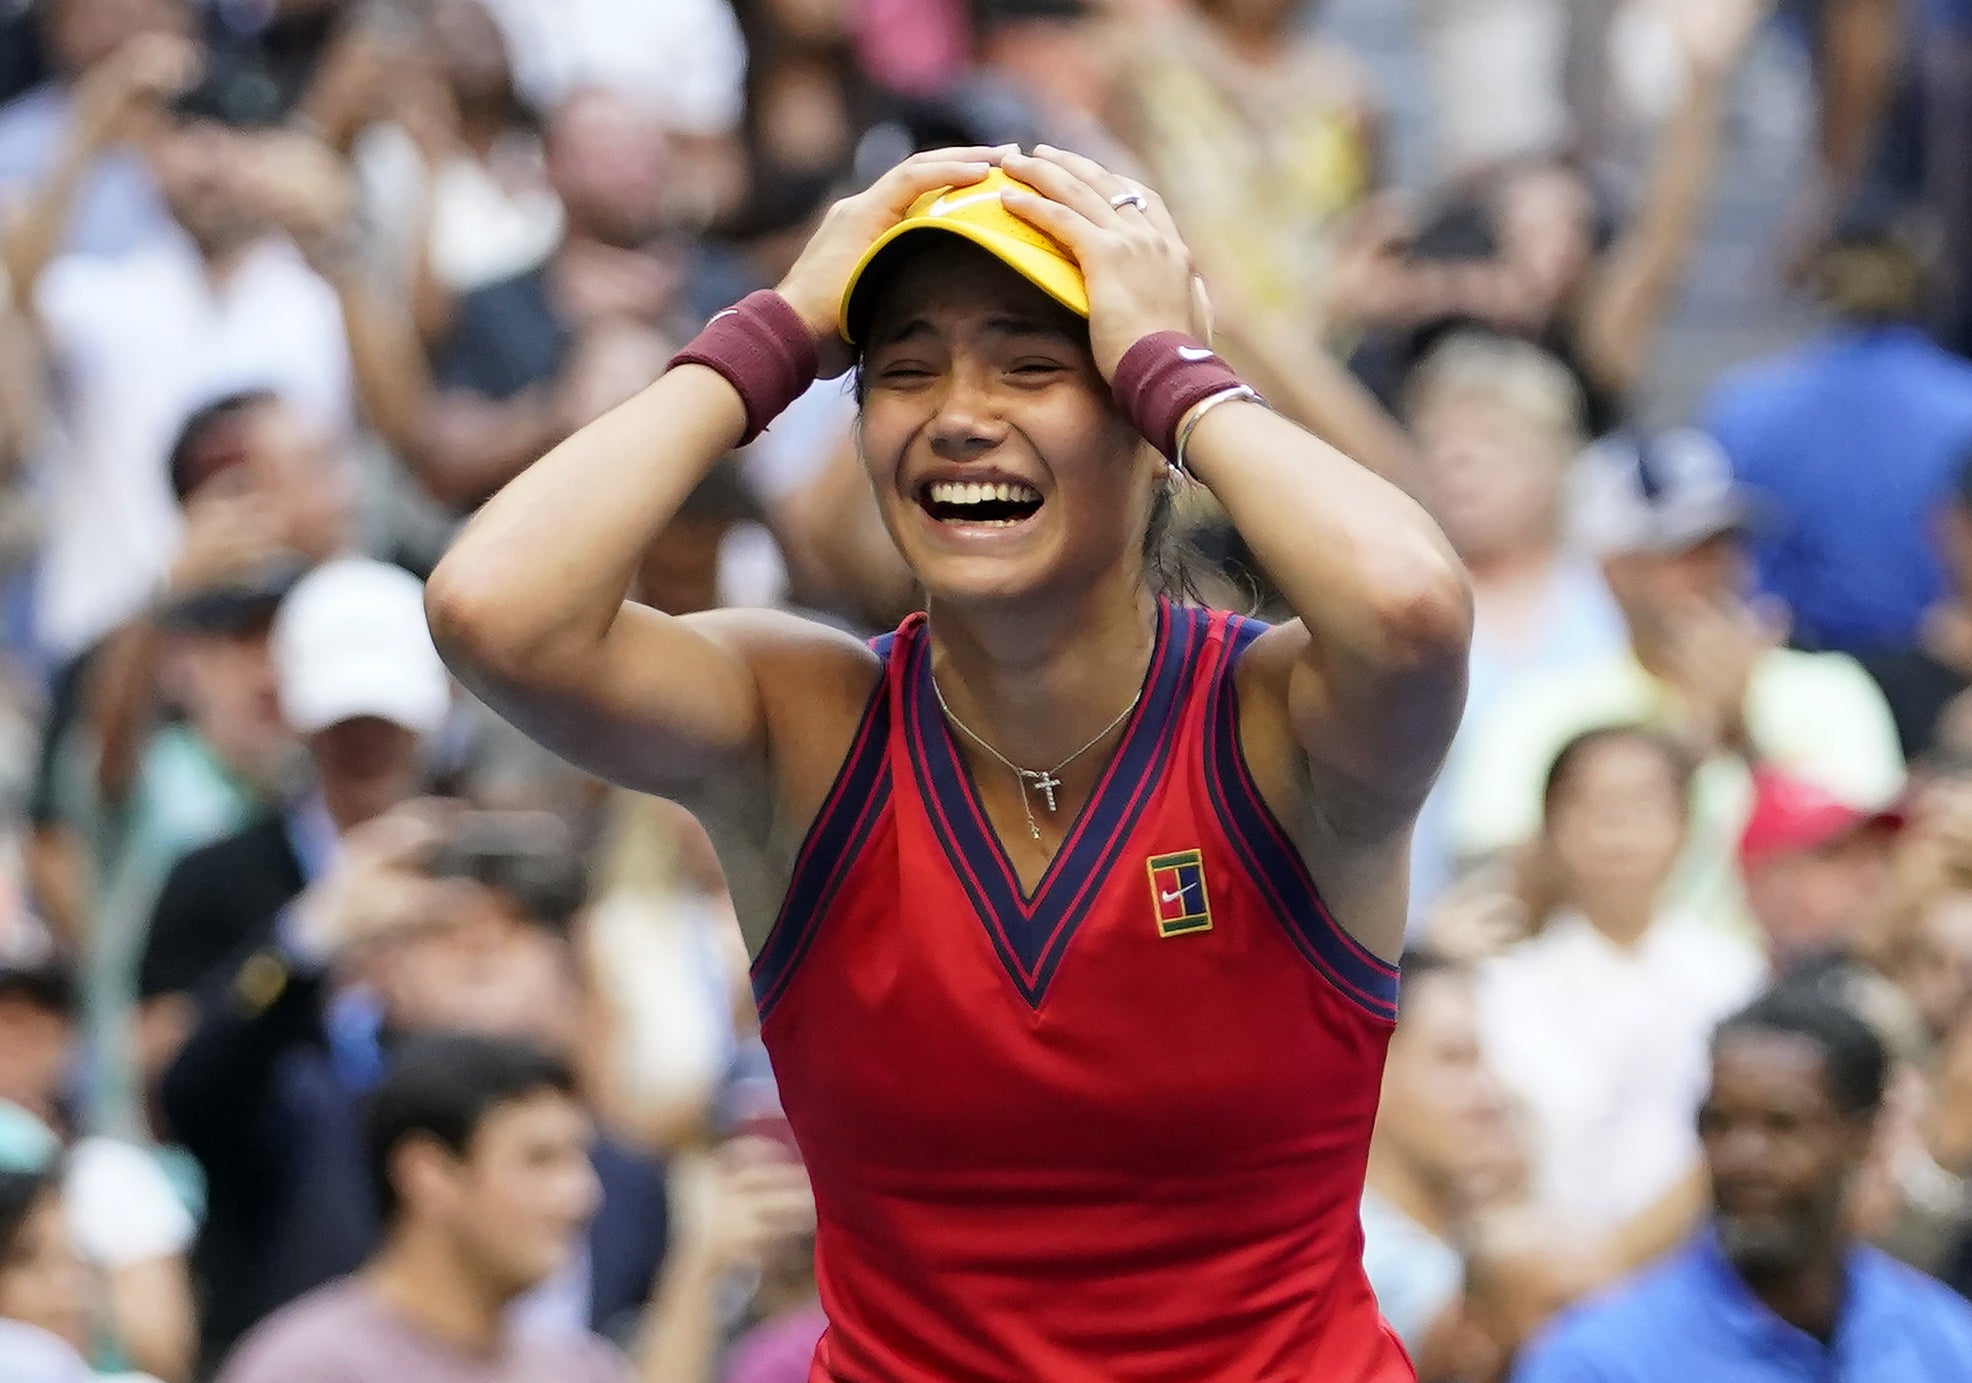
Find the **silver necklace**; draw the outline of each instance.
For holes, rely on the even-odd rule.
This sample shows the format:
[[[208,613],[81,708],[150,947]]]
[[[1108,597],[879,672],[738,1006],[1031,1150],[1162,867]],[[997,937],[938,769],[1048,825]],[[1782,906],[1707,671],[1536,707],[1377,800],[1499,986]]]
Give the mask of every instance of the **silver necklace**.
[[[1086,743],[1048,770],[1040,771],[1024,768],[1007,758],[957,717],[944,698],[933,673],[930,679],[936,700],[946,719],[970,740],[1016,775],[1025,819],[1033,839],[1040,841],[1042,837],[1030,805],[1027,788],[1030,782],[1044,796],[1047,812],[1052,813],[1057,810],[1056,790],[1062,786],[1060,771],[1091,750],[1127,719],[1137,707],[1143,694],[1141,686],[1120,714]]]

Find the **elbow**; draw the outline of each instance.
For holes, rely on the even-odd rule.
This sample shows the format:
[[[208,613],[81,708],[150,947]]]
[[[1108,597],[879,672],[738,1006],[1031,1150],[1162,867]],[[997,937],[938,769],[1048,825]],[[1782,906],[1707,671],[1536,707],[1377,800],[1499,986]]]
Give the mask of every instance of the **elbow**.
[[[444,661],[457,673],[466,667],[498,666],[516,655],[504,647],[513,640],[498,614],[503,601],[489,583],[474,579],[456,548],[441,561],[426,582],[424,599],[427,622],[435,645]]]
[[[1389,562],[1385,570],[1370,572],[1370,596],[1373,618],[1390,663],[1421,669],[1451,665],[1463,667],[1468,654],[1474,619],[1471,583],[1463,564],[1439,541]]]

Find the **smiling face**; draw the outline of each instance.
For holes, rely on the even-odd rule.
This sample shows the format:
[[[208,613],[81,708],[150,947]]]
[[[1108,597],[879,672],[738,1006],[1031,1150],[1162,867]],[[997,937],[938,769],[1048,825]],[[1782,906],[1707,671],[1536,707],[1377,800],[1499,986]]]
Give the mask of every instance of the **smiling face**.
[[[889,533],[930,596],[946,600],[1000,600],[1088,588],[1109,578],[1141,579],[1143,546],[1162,467],[1120,418],[1090,354],[1085,323],[985,252],[956,239],[919,250],[891,271],[875,303],[862,364],[861,450]]]

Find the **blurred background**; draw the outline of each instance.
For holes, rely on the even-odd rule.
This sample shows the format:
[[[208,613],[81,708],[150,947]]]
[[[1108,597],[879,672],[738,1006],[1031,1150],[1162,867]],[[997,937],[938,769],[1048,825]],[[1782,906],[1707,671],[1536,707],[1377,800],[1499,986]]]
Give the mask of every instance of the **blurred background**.
[[[474,507],[560,439],[648,384],[711,313],[782,274],[823,208],[918,147],[1052,141],[1142,177],[1165,193],[1210,284],[1221,348],[1273,403],[1427,504],[1473,571],[1478,617],[1467,719],[1416,837],[1410,974],[1364,1206],[1372,1284],[1428,1380],[1497,1380],[1555,1312],[1687,1239],[1709,1208],[1697,1122],[1713,1026],[1775,979],[1809,987],[1869,1023],[1893,1059],[1874,1147],[1853,1173],[1843,1227],[1964,1293],[1972,1287],[1972,393],[1972,4],[1965,0],[0,0],[0,1377],[210,1379],[258,1321],[370,1258],[386,1212],[367,1173],[359,1110],[408,1039],[445,1030],[521,1039],[562,1059],[596,1127],[601,1213],[555,1232],[580,1244],[514,1306],[536,1326],[611,1337],[651,1383],[800,1383],[819,1327],[805,1190],[755,1032],[745,956],[707,839],[681,809],[613,791],[542,755],[449,682],[424,633],[418,582]],[[863,633],[891,628],[917,598],[881,527],[849,438],[853,400],[824,383],[712,476],[654,544],[631,597],[671,612],[782,605]],[[1187,564],[1212,602],[1277,614],[1271,591],[1205,494],[1186,497]]]

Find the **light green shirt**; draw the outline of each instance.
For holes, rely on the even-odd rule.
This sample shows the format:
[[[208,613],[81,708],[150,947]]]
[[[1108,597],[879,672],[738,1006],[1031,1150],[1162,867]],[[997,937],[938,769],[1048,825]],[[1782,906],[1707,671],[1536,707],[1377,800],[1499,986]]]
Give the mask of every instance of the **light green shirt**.
[[[1604,726],[1635,722],[1670,730],[1678,721],[1679,697],[1628,654],[1544,675],[1477,724],[1453,794],[1450,832],[1455,856],[1467,860],[1527,841],[1540,831],[1544,779],[1558,751],[1578,733]],[[1861,809],[1885,805],[1903,786],[1904,766],[1891,715],[1876,685],[1858,663],[1846,655],[1780,649],[1759,660],[1749,681],[1745,712],[1748,731],[1763,759]],[[1735,853],[1754,796],[1750,770],[1742,758],[1720,755],[1702,764],[1694,781],[1690,840],[1664,903],[1708,921],[1751,930]]]
[[[129,1023],[134,1012],[136,979],[153,906],[169,872],[184,855],[245,825],[260,800],[228,770],[202,738],[186,727],[173,724],[157,730],[146,745],[128,800],[115,806],[102,802],[95,790],[95,747],[81,735],[64,750],[62,814],[86,839],[93,878],[93,916],[84,979],[86,1023],[93,1060],[92,1128],[119,1136],[138,1137],[140,1129]]]

